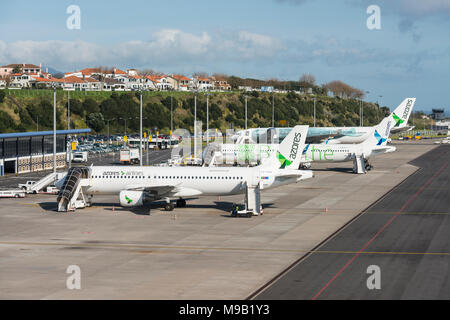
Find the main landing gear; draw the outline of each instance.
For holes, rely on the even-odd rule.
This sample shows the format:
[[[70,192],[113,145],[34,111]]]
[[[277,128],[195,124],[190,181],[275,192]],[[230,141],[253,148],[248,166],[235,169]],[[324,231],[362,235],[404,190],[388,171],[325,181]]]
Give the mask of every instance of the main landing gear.
[[[169,198],[166,198],[166,202],[164,206],[164,210],[167,211],[173,211],[174,209],[174,205],[171,203]],[[177,208],[181,208],[186,207],[186,200],[185,200],[181,198],[176,201],[176,206]]]
[[[185,200],[181,198],[176,201],[176,205],[178,208],[182,208],[186,207],[186,200]]]
[[[373,169],[373,167],[370,163],[366,162],[365,166],[365,170],[367,171],[371,171],[369,170]]]

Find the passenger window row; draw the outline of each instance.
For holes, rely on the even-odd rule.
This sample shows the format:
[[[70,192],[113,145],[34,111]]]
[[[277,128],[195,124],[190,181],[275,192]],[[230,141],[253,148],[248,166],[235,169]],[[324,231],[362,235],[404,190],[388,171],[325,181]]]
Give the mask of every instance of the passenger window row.
[[[223,179],[236,180],[243,179],[243,177],[231,176],[232,177],[224,176],[155,176],[152,178],[157,179],[191,179],[195,180],[206,179]],[[100,176],[94,175],[93,178],[98,179],[145,179],[145,176]],[[146,178],[151,179],[151,175]]]

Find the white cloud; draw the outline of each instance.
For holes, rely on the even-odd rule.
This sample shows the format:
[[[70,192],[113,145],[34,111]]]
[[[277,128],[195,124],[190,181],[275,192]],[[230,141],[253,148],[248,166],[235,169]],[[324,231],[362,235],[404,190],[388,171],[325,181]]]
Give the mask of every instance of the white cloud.
[[[273,57],[279,54],[279,49],[283,48],[282,41],[270,36],[244,31],[232,33],[211,35],[207,32],[196,34],[189,33],[174,29],[163,29],[153,33],[150,41],[129,41],[112,45],[101,45],[83,41],[19,41],[8,43],[0,40],[0,63],[8,63],[23,62],[40,63],[64,70],[76,67],[85,66],[110,65],[175,69],[179,66],[184,66],[188,64],[194,64],[198,67],[212,69],[211,64],[224,63],[248,60],[257,61],[262,58]]]

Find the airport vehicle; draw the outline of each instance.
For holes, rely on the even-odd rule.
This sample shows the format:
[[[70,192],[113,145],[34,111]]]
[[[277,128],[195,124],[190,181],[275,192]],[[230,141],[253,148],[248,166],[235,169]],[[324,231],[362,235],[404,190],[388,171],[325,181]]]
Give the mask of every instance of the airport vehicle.
[[[45,188],[43,189],[45,189],[45,193],[51,193],[55,194],[58,193],[59,190],[58,189],[55,185],[50,185]]]
[[[37,181],[27,181],[26,183],[22,184],[18,184],[18,187],[23,190],[26,191],[31,191],[33,186],[36,182]]]
[[[23,198],[25,197],[25,193],[23,190],[19,189],[13,189],[9,190],[0,190],[0,198]]]
[[[72,161],[75,162],[87,162],[88,158],[88,152],[84,151],[82,152],[76,152],[73,154],[73,158]]]
[[[89,198],[96,194],[107,194],[118,195],[120,204],[125,207],[141,206],[146,202],[161,199],[165,200],[165,210],[170,211],[174,209],[171,198],[179,198],[176,202],[177,207],[185,207],[186,201],[182,198],[204,195],[232,195],[246,193],[247,209],[258,215],[260,211],[260,189],[266,189],[296,182],[313,177],[312,171],[298,170],[305,141],[308,126],[296,126],[288,135],[280,146],[276,157],[269,158],[260,166],[251,168],[233,167],[224,168],[196,167],[139,167],[105,166],[78,168],[72,168],[64,179],[59,181],[55,184],[60,190],[58,197],[58,211],[66,211],[91,205]]]
[[[360,143],[366,140],[371,134],[373,127],[309,127],[306,143],[318,143],[337,144],[341,143],[345,144],[356,143]],[[232,141],[238,144],[248,144],[263,143],[268,144],[280,142],[289,132],[292,128],[255,128],[240,131],[231,137]],[[401,109],[403,113],[394,112],[393,116],[395,123],[390,130],[392,134],[408,131],[415,127],[407,126],[408,121],[416,100],[416,98],[405,98],[402,102],[396,109]]]
[[[370,157],[376,154],[386,153],[395,151],[395,147],[390,146],[386,146],[390,132],[390,128],[396,121],[395,114],[403,114],[407,104],[402,104],[397,108],[387,117],[382,120],[377,126],[372,127],[370,136],[363,142],[359,144],[307,144],[302,155],[301,168],[309,168],[312,162],[337,162],[354,161],[354,171],[357,173],[364,173],[372,168],[368,161]],[[231,164],[246,164],[250,165],[257,164],[267,158],[272,157],[277,150],[279,145],[275,144],[224,144],[220,145],[213,145],[209,148],[213,149],[211,157],[206,156],[204,161],[209,161],[207,165],[215,165],[224,163]],[[361,162],[362,167],[358,167],[357,162]]]
[[[124,164],[130,164],[139,163],[140,159],[139,149],[122,149],[124,150],[120,150],[120,161]]]

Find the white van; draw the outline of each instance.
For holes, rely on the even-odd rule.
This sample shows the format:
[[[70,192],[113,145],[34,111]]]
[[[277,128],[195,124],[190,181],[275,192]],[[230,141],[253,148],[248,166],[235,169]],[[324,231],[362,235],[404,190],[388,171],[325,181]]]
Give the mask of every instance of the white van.
[[[75,162],[87,162],[88,159],[87,156],[88,153],[85,151],[83,152],[76,152],[74,153],[72,161]]]

